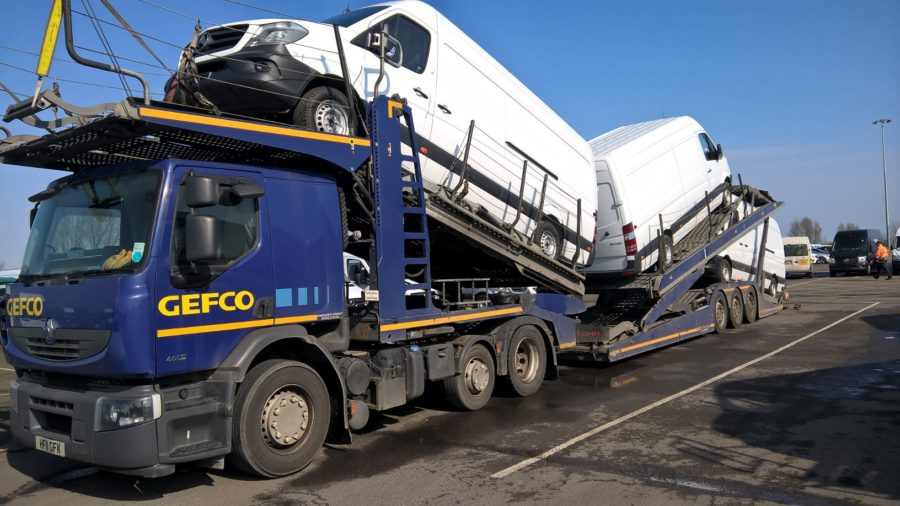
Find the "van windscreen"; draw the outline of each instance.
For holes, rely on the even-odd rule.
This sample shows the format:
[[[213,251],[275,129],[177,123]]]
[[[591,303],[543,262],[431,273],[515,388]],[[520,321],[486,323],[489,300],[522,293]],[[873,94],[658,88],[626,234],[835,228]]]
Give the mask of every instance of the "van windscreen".
[[[865,230],[855,230],[851,231],[844,231],[836,234],[833,246],[833,252],[849,252],[867,249],[866,248],[866,243],[868,235]]]

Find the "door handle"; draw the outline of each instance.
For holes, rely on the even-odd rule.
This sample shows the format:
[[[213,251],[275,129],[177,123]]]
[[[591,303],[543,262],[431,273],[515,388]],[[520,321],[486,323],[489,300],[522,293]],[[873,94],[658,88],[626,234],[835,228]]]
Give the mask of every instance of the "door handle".
[[[427,99],[430,97],[418,87],[415,87],[413,90],[416,94],[422,98]]]
[[[447,114],[452,114],[452,113],[449,108],[442,104],[438,104],[438,108],[443,112]]]
[[[606,231],[604,234],[603,238],[604,236],[604,238],[610,235],[609,231]]]
[[[710,167],[707,171],[707,173],[712,173],[710,172],[712,171]]]

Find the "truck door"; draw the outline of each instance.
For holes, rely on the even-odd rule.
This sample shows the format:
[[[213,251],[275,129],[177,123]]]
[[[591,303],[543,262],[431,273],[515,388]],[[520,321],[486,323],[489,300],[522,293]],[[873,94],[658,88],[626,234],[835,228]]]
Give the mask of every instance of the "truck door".
[[[401,99],[406,99],[412,109],[417,133],[427,138],[430,132],[432,119],[431,115],[436,83],[437,64],[436,37],[435,31],[436,19],[419,19],[405,12],[399,14],[395,9],[371,22],[368,29],[353,39],[352,43],[369,50],[365,60],[366,74],[365,79],[366,99],[371,101],[379,74],[380,48],[369,46],[373,34],[379,34],[384,29],[389,36],[385,43],[385,75],[380,84],[378,93],[388,96],[398,95]]]
[[[248,331],[271,324],[273,301],[273,281],[265,196],[235,198],[234,186],[240,184],[254,184],[265,191],[265,180],[257,173],[219,169],[180,167],[175,170],[171,190],[175,197],[170,202],[164,225],[159,229],[162,251],[167,252],[167,258],[161,259],[157,275],[155,293],[156,345],[157,375],[166,375],[180,372],[215,368]],[[186,219],[190,214],[215,217],[221,242],[219,259],[208,262],[190,262],[187,258]],[[219,202],[212,206],[188,208],[185,201],[185,181],[189,173],[199,176],[208,176],[218,182]]]

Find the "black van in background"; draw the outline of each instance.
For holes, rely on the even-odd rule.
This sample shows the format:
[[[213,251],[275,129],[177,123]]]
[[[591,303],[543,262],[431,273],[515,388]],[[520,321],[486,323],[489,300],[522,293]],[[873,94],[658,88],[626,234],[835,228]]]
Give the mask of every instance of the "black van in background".
[[[832,278],[841,272],[845,273],[870,274],[869,259],[874,256],[875,248],[875,241],[884,239],[881,231],[877,229],[861,229],[857,230],[840,231],[836,233],[833,243],[831,259],[829,263],[829,270]]]

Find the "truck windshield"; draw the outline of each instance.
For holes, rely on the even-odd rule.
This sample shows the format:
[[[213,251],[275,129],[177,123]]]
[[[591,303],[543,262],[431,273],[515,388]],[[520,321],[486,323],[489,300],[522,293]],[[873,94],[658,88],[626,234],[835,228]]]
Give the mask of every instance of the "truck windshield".
[[[793,257],[808,256],[809,252],[806,244],[784,244],[784,252],[785,256]]]
[[[865,230],[856,230],[843,232],[836,235],[833,246],[833,253],[844,252],[865,251],[866,249],[867,234]]]
[[[113,275],[137,271],[148,251],[153,218],[159,194],[161,170],[146,171],[112,175],[70,182],[40,204],[30,234],[21,271],[20,281],[27,283],[53,278],[67,278],[94,275]]]

